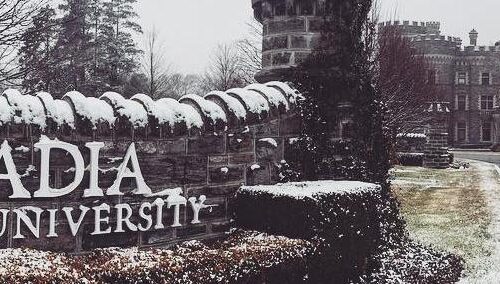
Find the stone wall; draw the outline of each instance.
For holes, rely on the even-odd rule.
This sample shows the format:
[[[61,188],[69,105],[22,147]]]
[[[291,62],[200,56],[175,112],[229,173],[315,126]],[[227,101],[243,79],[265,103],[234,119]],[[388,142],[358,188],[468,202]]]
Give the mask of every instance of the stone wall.
[[[51,123],[43,129],[34,124],[18,123],[16,117],[9,123],[0,126],[0,139],[8,141],[12,149],[12,156],[23,185],[31,194],[39,188],[40,151],[33,145],[40,140],[41,135],[73,144],[78,146],[84,158],[85,166],[89,164],[90,152],[84,143],[93,141],[104,142],[105,146],[100,150],[99,163],[99,186],[105,190],[112,185],[129,146],[134,142],[142,173],[146,183],[153,191],[153,196],[135,196],[132,191],[136,188],[134,179],[123,179],[120,189],[125,195],[96,198],[83,198],[83,190],[89,186],[90,172],[86,169],[83,181],[72,193],[55,199],[32,198],[28,200],[10,199],[12,188],[9,180],[0,180],[0,209],[13,209],[30,206],[46,209],[58,209],[56,220],[58,237],[48,237],[49,214],[45,210],[41,215],[40,238],[35,238],[25,225],[21,224],[21,231],[25,238],[14,238],[16,231],[16,215],[8,214],[6,230],[0,238],[0,248],[27,247],[56,251],[81,252],[100,247],[119,246],[135,246],[144,247],[169,245],[185,240],[218,238],[229,228],[233,214],[233,200],[236,191],[241,185],[272,184],[279,181],[278,166],[284,155],[289,139],[298,136],[302,122],[293,109],[294,105],[287,97],[287,109],[270,109],[267,116],[262,115],[252,120],[250,107],[246,106],[248,123],[227,123],[212,127],[194,128],[182,131],[175,127],[155,127],[166,131],[153,131],[151,123],[143,127],[131,126],[127,120],[117,120],[112,127],[100,124],[90,129],[77,114],[76,128],[50,127]],[[205,204],[217,206],[200,210],[200,224],[191,224],[193,212],[190,206],[181,206],[180,217],[181,227],[172,227],[173,210],[163,210],[164,229],[96,235],[91,235],[95,222],[92,210],[86,215],[76,237],[71,236],[69,224],[60,208],[68,206],[77,209],[82,205],[90,207],[105,203],[111,206],[126,203],[132,206],[134,214],[129,220],[138,221],[137,208],[144,202],[152,203],[159,197],[154,194],[170,188],[181,188],[185,197],[207,196]],[[50,158],[50,186],[56,188],[67,186],[74,180],[74,161],[63,151],[54,150]],[[205,122],[211,117],[204,112],[206,102],[200,100],[198,105],[190,101]],[[6,173],[5,163],[0,159],[0,174]],[[109,224],[113,224],[117,217],[112,209]],[[30,213],[30,207],[26,207],[33,223],[36,215]],[[74,213],[73,219],[78,219],[79,213]],[[230,100],[219,93],[219,98]],[[225,109],[228,118],[231,113]]]

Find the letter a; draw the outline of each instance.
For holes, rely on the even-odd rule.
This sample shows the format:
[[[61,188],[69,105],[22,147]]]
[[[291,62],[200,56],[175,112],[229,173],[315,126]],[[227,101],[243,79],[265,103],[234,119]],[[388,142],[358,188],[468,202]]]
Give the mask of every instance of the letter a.
[[[3,158],[7,172],[7,174],[0,174],[0,180],[5,179],[10,180],[11,185],[13,190],[13,194],[8,197],[12,199],[19,198],[31,198],[30,192],[26,190],[22,184],[18,173],[17,172],[15,165],[13,161],[11,153],[12,149],[9,145],[6,139],[2,144],[0,148],[0,159]]]
[[[123,178],[135,178],[137,187],[133,194],[142,195],[152,195],[151,187],[150,189],[145,182],[141,172],[138,160],[134,142],[129,147],[125,156],[123,162],[119,168],[116,180],[113,184],[107,191],[106,195],[123,195],[120,189],[121,182]],[[133,169],[132,171],[127,167],[130,160]]]

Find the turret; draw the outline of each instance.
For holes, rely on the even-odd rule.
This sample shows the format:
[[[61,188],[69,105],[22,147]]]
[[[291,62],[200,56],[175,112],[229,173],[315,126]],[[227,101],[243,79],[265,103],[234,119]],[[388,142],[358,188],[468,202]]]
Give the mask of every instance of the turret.
[[[255,18],[263,24],[263,39],[262,60],[263,70],[256,75],[256,79],[260,82],[275,80],[285,80],[289,78],[290,68],[296,66],[305,60],[312,51],[318,44],[320,37],[320,29],[323,19],[321,15],[325,4],[325,0],[304,0],[300,1],[288,0],[251,0]]]
[[[478,33],[474,28],[469,34],[470,41],[470,45],[473,46],[477,46],[478,34]]]

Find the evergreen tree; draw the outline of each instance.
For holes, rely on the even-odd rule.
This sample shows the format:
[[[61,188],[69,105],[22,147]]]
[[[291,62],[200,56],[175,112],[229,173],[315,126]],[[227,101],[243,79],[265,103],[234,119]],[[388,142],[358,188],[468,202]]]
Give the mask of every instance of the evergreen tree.
[[[109,87],[114,88],[122,84],[127,80],[129,75],[138,67],[138,56],[142,52],[136,45],[133,39],[133,33],[143,33],[140,25],[135,21],[138,15],[134,10],[133,5],[137,0],[105,0],[103,3],[103,15],[100,38],[105,51],[105,55],[104,59],[106,63],[105,69],[108,79]]]
[[[382,126],[382,111],[379,96],[373,89],[367,50],[363,40],[364,33],[369,25],[368,14],[372,4],[370,0],[327,0],[319,8],[324,18],[322,29],[320,44],[310,57],[295,70],[295,80],[307,98],[302,104],[301,110],[304,121],[303,133],[297,144],[296,166],[305,179],[339,178],[386,183],[388,170],[387,145]],[[342,121],[348,122],[341,129],[340,125]],[[343,139],[334,139],[340,135]]]
[[[58,66],[55,60],[56,38],[59,26],[56,18],[54,9],[49,6],[42,7],[38,14],[33,17],[32,25],[21,35],[22,45],[19,51],[20,58],[19,63],[24,75],[22,84],[25,89],[32,91],[43,91],[41,90],[51,91],[56,77],[54,66]]]
[[[91,35],[90,26],[87,22],[89,11],[89,0],[67,0],[62,4],[58,6],[64,14],[61,20],[61,30],[58,37],[56,58],[60,64],[57,67],[59,79],[57,89],[63,95],[66,91],[76,90],[85,93],[91,91],[89,79],[89,71],[92,61],[91,52]]]
[[[57,12],[48,7],[38,15],[32,28],[28,29],[23,35],[23,46],[20,51],[21,59],[21,64],[27,73],[24,79],[24,87],[30,92],[41,90],[48,90],[58,97],[73,89],[89,95],[97,95],[110,90],[121,92],[138,66],[138,60],[137,56],[141,51],[133,40],[133,33],[141,32],[141,28],[135,21],[137,15],[134,11],[132,5],[136,0],[63,0]],[[60,19],[55,17],[61,15]]]

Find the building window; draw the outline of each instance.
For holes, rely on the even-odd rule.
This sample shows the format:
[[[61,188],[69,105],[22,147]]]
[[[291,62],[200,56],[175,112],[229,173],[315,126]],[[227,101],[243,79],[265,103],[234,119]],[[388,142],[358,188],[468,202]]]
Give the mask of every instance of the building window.
[[[457,75],[457,84],[460,85],[466,85],[467,83],[467,73],[465,72],[458,72]]]
[[[342,121],[340,125],[340,137],[344,139],[347,139],[352,138],[352,126],[353,126],[351,121]]]
[[[492,110],[494,106],[494,100],[493,96],[489,95],[482,95],[481,98],[481,110]]]
[[[467,126],[465,122],[457,122],[457,141],[460,142],[465,142],[467,137]]]
[[[432,69],[430,70],[428,70],[427,76],[428,74],[427,83],[430,85],[435,85],[437,81],[436,78],[437,73],[436,70]]]
[[[483,121],[481,127],[481,140],[484,142],[491,142],[492,140],[492,123],[489,121]]]
[[[457,96],[457,110],[459,110],[463,111],[467,110],[467,96],[465,95],[461,95]]]
[[[490,85],[490,73],[482,73],[481,76],[481,84],[484,85]]]

